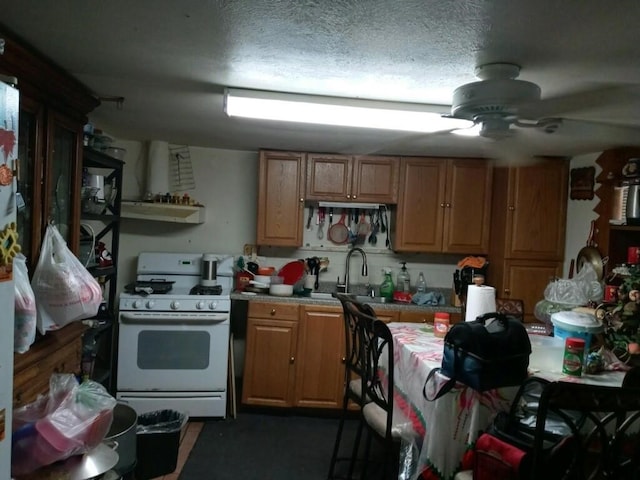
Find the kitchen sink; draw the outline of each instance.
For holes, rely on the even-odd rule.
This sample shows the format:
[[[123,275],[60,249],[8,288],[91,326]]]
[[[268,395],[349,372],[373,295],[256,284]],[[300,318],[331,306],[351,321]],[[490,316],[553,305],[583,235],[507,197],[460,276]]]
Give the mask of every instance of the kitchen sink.
[[[315,292],[311,292],[311,298],[322,299],[333,299],[337,301],[338,300],[334,298],[331,293]]]
[[[364,295],[350,295],[353,299],[361,303],[367,303],[371,304],[376,303],[389,303],[389,300],[383,297],[372,297]],[[329,299],[338,301],[331,293],[317,292],[311,292],[311,298],[320,299]]]

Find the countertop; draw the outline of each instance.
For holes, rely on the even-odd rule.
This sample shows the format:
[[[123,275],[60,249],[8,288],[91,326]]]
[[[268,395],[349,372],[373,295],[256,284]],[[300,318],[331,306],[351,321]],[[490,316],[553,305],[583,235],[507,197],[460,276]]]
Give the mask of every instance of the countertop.
[[[240,292],[235,292],[231,293],[231,300],[270,302],[285,303],[294,303],[312,305],[322,305],[339,306],[340,302],[334,298],[314,298],[302,296],[280,297],[267,294],[248,294]],[[418,305],[411,303],[381,303],[375,298],[368,302],[365,300],[360,300],[364,303],[368,303],[376,310],[387,310],[400,311],[402,310],[420,312],[420,311],[435,312],[461,313],[461,308],[453,306],[448,301],[450,296],[445,294],[445,288],[442,292],[445,299],[445,304],[436,306]]]

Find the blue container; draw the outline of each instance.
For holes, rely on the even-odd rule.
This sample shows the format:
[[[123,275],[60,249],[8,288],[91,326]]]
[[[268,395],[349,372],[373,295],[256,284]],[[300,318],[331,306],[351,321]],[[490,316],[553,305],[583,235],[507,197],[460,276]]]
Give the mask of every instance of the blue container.
[[[551,317],[551,321],[554,327],[554,336],[565,340],[570,337],[583,339],[585,342],[585,358],[590,348],[593,336],[593,334],[598,333],[603,331],[603,325],[596,320],[594,316],[585,313],[569,311],[552,313]]]

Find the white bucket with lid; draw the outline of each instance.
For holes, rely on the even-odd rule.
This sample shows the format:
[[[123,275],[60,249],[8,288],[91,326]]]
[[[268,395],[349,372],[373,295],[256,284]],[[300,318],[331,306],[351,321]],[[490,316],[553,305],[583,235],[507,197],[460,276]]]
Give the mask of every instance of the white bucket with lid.
[[[604,330],[602,323],[597,320],[594,315],[586,313],[570,311],[555,312],[551,316],[551,321],[554,327],[554,337],[562,338],[564,340],[571,337],[576,338],[582,338],[585,342],[585,353],[589,350],[593,334],[599,333]]]

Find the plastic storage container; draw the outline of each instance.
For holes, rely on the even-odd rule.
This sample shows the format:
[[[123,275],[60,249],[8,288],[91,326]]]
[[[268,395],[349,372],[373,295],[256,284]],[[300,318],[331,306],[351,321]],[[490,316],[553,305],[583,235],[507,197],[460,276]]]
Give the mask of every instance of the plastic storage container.
[[[138,415],[136,440],[137,460],[135,471],[135,480],[145,480],[165,475],[176,471],[181,430],[188,420],[188,415],[172,410],[159,410]]]
[[[530,334],[529,338],[532,350],[530,355],[529,368],[534,371],[538,370],[558,373],[562,371],[563,363],[563,358],[565,342],[561,338]]]
[[[563,341],[571,337],[584,339],[585,343],[585,352],[589,351],[590,346],[593,334],[602,332],[604,328],[602,324],[596,320],[595,316],[583,313],[571,311],[554,312],[551,316],[551,321],[554,328],[554,336],[562,339]]]

